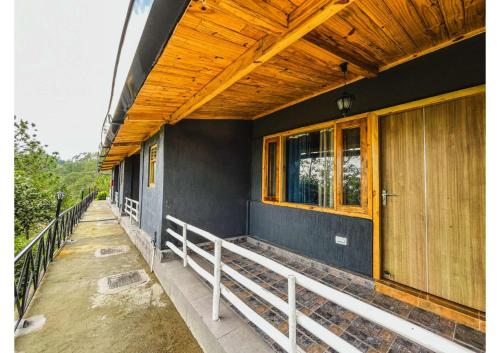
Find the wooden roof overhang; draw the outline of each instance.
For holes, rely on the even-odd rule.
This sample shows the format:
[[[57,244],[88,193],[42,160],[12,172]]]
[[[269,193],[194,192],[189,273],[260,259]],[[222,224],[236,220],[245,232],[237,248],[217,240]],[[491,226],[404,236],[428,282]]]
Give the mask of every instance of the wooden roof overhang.
[[[257,119],[296,103],[336,88],[344,83],[339,64],[349,62],[348,82],[374,76],[383,71],[410,60],[485,31],[485,0],[231,0],[192,0],[139,91],[101,165],[101,169],[108,169],[124,158],[140,150],[140,143],[157,132],[163,124],[174,124],[183,119]]]

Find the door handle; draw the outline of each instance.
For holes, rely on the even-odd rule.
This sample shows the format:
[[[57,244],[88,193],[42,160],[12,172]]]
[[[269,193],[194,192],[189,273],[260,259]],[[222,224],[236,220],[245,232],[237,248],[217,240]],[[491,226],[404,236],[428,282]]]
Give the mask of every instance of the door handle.
[[[392,194],[388,193],[385,189],[383,190],[382,191],[382,195],[381,193],[382,199],[382,205],[385,206],[387,205],[387,197],[390,196],[399,196],[396,194]]]

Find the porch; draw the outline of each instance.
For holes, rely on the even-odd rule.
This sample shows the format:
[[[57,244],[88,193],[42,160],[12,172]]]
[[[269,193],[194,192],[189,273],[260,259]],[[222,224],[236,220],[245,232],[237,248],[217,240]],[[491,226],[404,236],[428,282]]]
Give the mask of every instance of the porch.
[[[368,305],[368,311],[380,309],[426,331],[422,337],[422,332],[415,332],[415,337],[405,337],[365,318],[363,313],[357,314],[298,284],[295,293],[297,310],[361,352],[434,352],[414,342],[424,337],[423,344],[429,347],[428,339],[436,342],[436,337],[444,338],[444,345],[435,351],[454,352],[461,346],[471,351],[485,352],[485,333],[445,317],[393,298],[379,292],[375,288],[373,279],[351,273],[294,253],[252,237],[241,236],[227,239],[237,247],[265,257],[327,287],[345,294]],[[206,259],[218,258],[214,251],[214,243],[208,242],[199,244],[199,249],[189,241],[205,232],[187,224],[186,233],[188,262],[189,266],[184,266],[174,251],[169,250],[156,254],[151,254],[151,247],[147,245],[149,237],[138,228],[130,216],[123,216],[120,222],[148,262],[152,258],[155,273],[199,342],[206,350],[203,337],[211,334],[216,341],[221,340],[222,352],[259,351],[251,342],[256,338],[241,333],[241,322],[234,319],[235,314],[258,334],[260,340],[268,345],[274,352],[286,352],[284,348],[260,328],[261,324],[250,318],[243,307],[223,298],[219,312],[219,321],[214,321],[212,293],[213,281],[206,274],[215,273],[213,264]],[[289,319],[280,305],[271,305],[269,299],[250,289],[248,282],[239,281],[223,267],[228,266],[247,279],[279,299],[289,303],[289,279],[258,263],[223,247],[221,254],[221,285],[233,294],[254,313],[288,338]],[[315,330],[307,330],[297,323],[296,336],[297,352],[337,352],[325,342],[325,335]],[[182,242],[173,230],[178,220],[171,218],[168,233],[174,236],[172,241],[178,245],[167,242],[168,247],[182,249]],[[242,336],[249,338],[235,348],[235,340]],[[205,328],[199,329],[200,321],[204,323]],[[200,276],[199,268],[207,271]],[[445,346],[453,342],[460,346]],[[115,207],[115,215],[120,211]]]
[[[22,352],[40,352],[55,349],[71,349],[77,352],[131,352],[146,347],[152,351],[179,352],[198,352],[202,348],[209,351],[234,352],[284,352],[279,345],[243,315],[240,310],[224,299],[221,303],[219,322],[211,320],[212,285],[189,268],[182,266],[182,260],[170,251],[163,251],[151,254],[151,247],[131,215],[120,217],[118,208],[102,200],[92,204],[71,238],[55,259],[34,298],[17,333],[16,350]],[[250,237],[236,237],[231,242],[239,247],[261,255],[324,285],[398,317],[460,345],[472,351],[481,352],[485,351],[485,335],[479,331],[377,292],[371,279],[349,273],[293,253]],[[297,284],[296,291],[296,309],[361,352],[433,352],[324,298]],[[282,300],[288,301],[288,279],[267,268],[233,252],[225,249],[220,254],[223,263]],[[222,274],[221,283],[254,312],[284,335],[288,337],[288,318],[277,308],[226,274]],[[298,352],[335,352],[315,335],[297,324],[296,339]],[[117,291],[103,289],[102,280],[125,273],[142,269],[141,280],[127,284]],[[213,273],[213,265],[195,252],[189,251],[190,258],[207,271]],[[213,255],[215,250],[211,243],[200,244],[202,250]],[[155,274],[147,273],[148,261]],[[218,342],[208,348],[206,341]],[[245,336],[246,342],[239,342]]]

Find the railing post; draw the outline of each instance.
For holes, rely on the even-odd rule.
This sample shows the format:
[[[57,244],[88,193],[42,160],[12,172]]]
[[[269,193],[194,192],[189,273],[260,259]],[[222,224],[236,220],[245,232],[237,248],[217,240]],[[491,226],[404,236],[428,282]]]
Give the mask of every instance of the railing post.
[[[185,222],[183,225],[182,235],[183,237],[183,266],[186,267],[187,265],[187,225]]]
[[[289,309],[288,318],[288,323],[289,345],[290,343],[289,352],[292,353],[297,353],[296,336],[296,324],[297,326],[296,319],[296,278],[292,275],[288,275],[288,303]]]
[[[212,319],[215,321],[219,320],[220,294],[221,265],[221,240],[217,238],[214,242],[214,273],[213,296],[213,302]]]

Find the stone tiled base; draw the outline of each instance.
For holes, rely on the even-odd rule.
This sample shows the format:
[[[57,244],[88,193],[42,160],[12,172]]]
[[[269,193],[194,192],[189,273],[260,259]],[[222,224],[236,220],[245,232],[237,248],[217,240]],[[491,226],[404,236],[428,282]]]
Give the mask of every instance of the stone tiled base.
[[[479,331],[485,332],[485,314],[477,310],[467,308],[459,305],[410,288],[388,281],[382,280],[376,282],[375,289],[379,292],[400,300],[420,308],[434,313]]]
[[[354,296],[362,300],[432,331],[480,353],[485,350],[485,334],[425,310],[375,291],[372,280],[340,270],[262,242],[249,237],[245,243],[239,239],[240,246],[253,250],[282,264],[319,281],[324,284]],[[366,320],[354,313],[326,300],[298,285],[296,296],[298,309],[355,346],[363,352],[375,353],[396,352],[421,353],[430,351],[376,324]],[[223,250],[222,258],[223,262],[283,299],[287,301],[287,279],[247,259]],[[238,284],[226,275],[222,275],[221,282],[255,311],[283,333],[287,334],[288,328],[286,316],[265,301]],[[334,352],[310,332],[300,327],[297,334],[297,343],[306,353],[317,353]],[[249,323],[277,353],[283,351],[279,346],[256,327]],[[193,253],[192,257],[207,270],[212,271],[212,265]],[[213,252],[212,246],[209,244],[204,247],[207,251]]]

